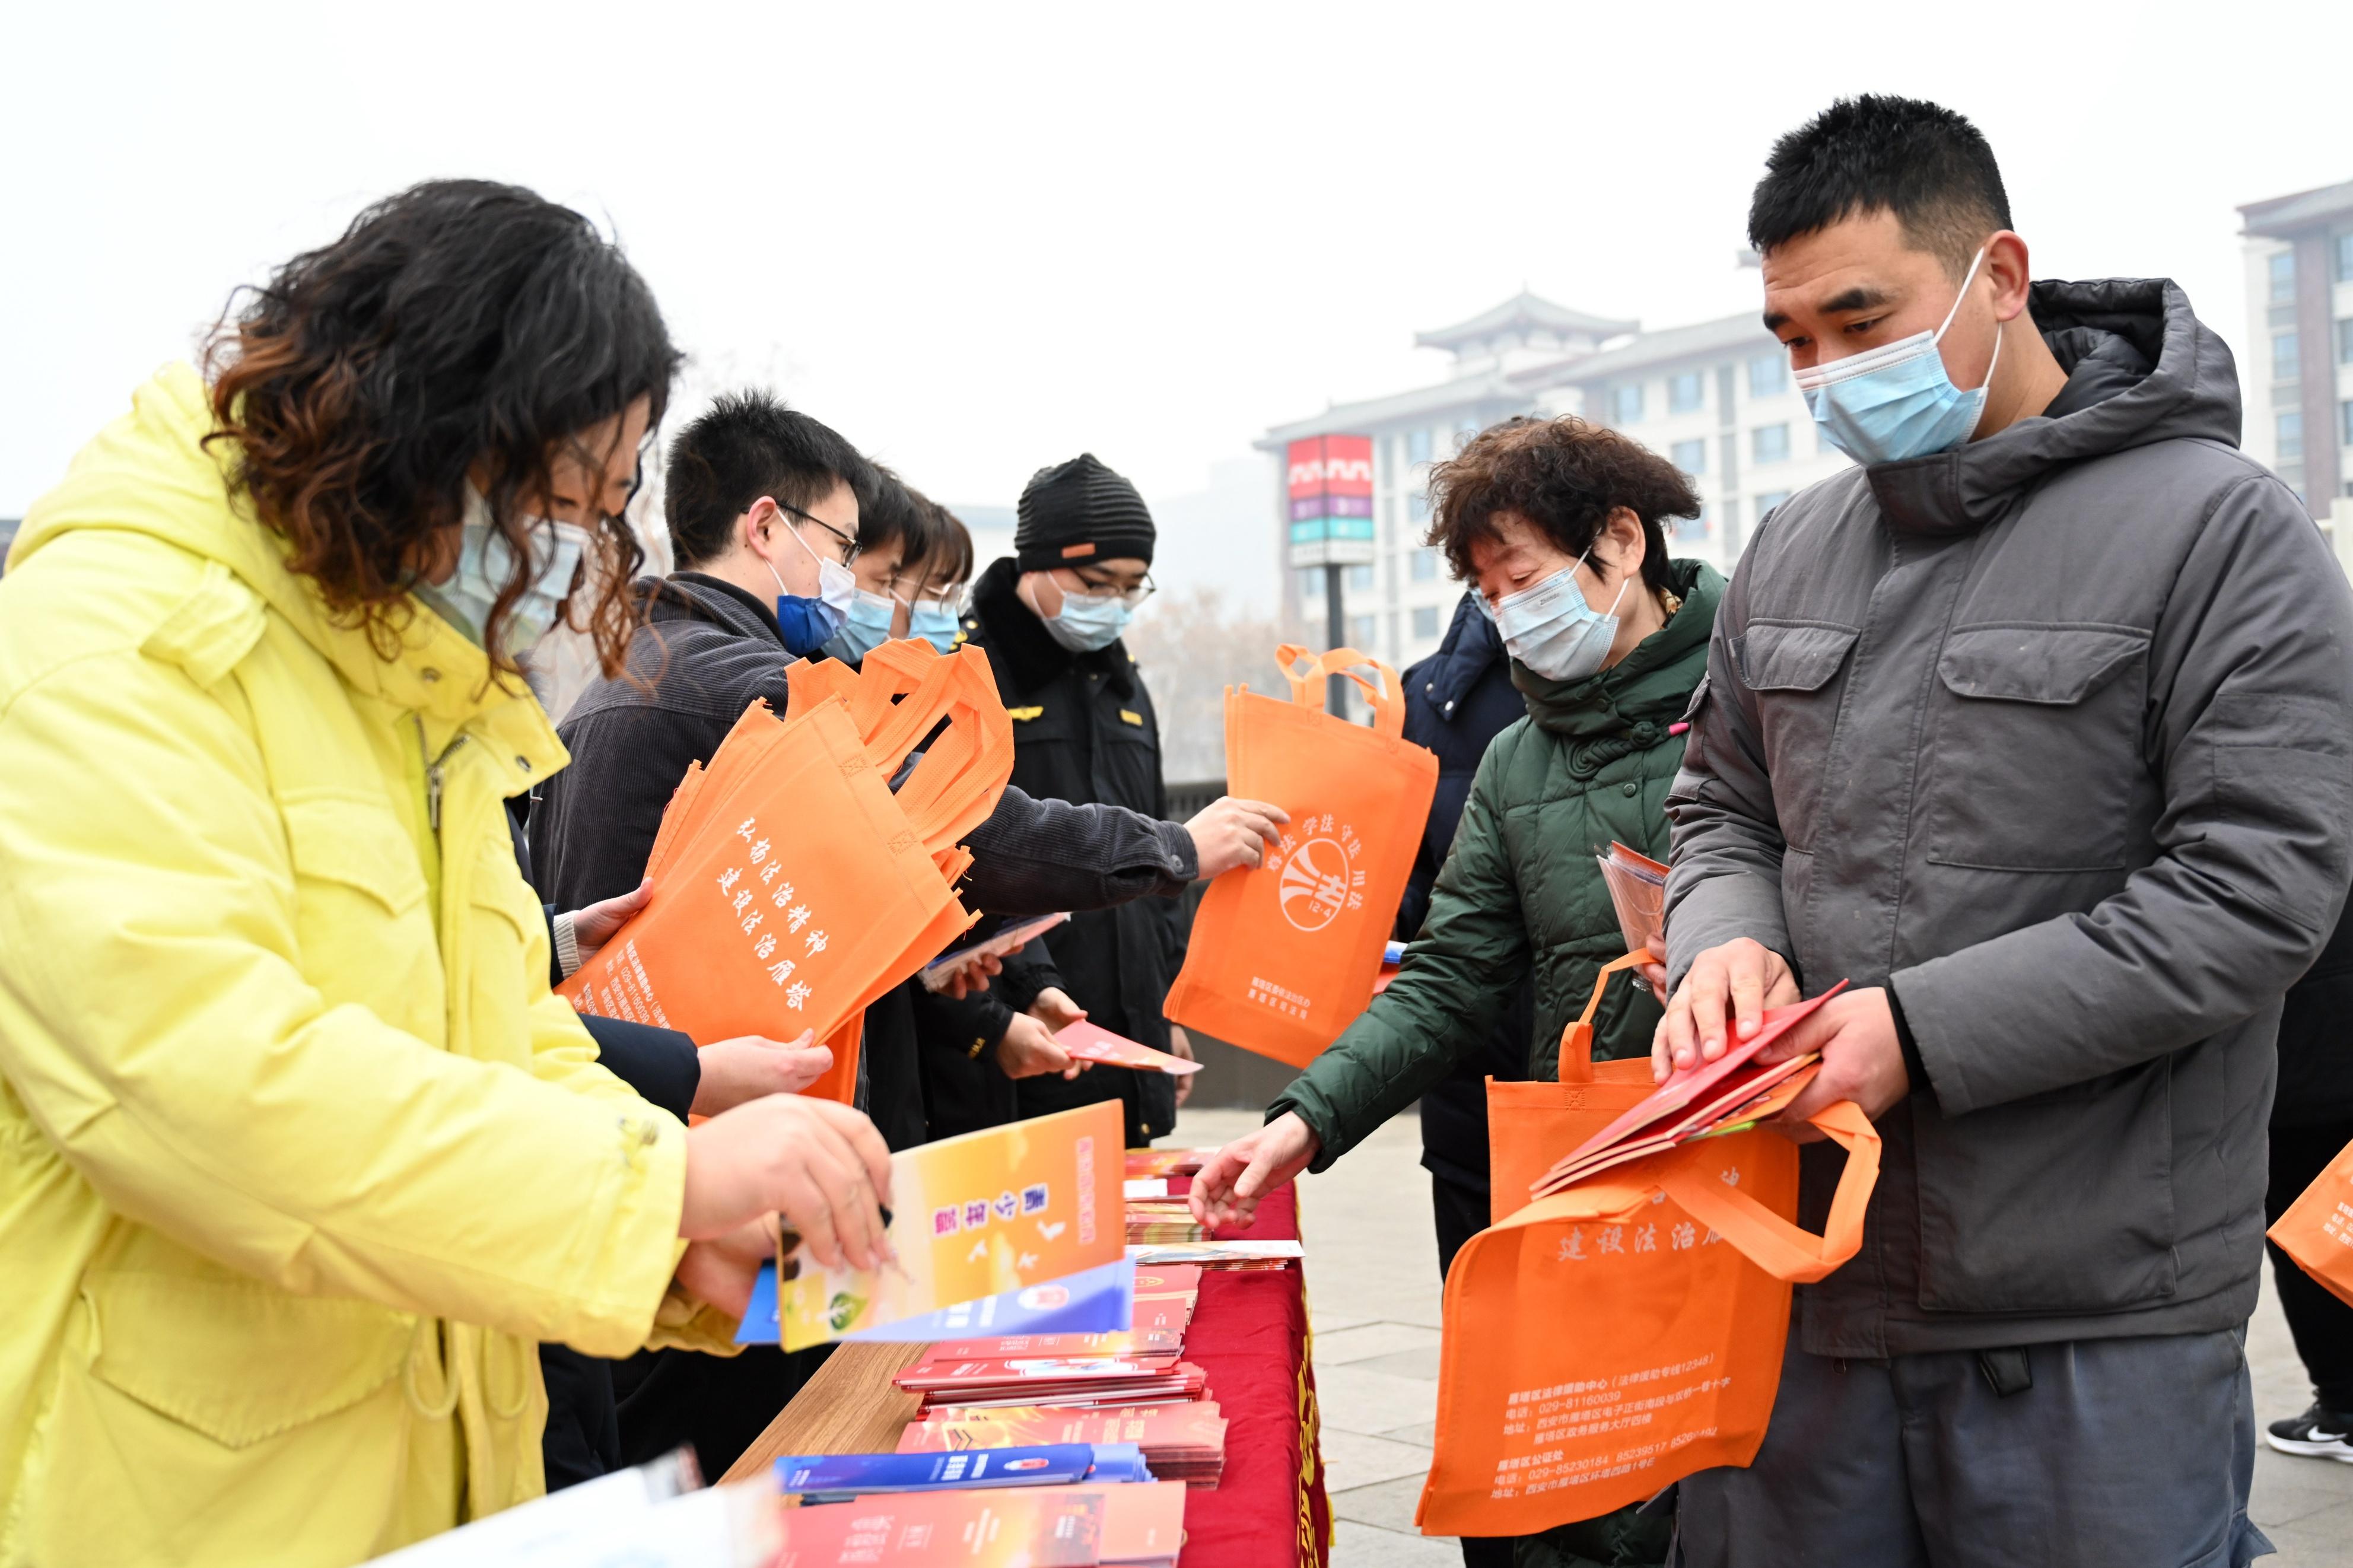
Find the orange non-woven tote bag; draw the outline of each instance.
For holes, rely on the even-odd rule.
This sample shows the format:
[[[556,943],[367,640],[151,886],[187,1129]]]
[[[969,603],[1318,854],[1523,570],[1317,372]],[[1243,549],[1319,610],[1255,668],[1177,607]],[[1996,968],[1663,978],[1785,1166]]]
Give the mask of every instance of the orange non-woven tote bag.
[[[1298,669],[1306,649],[1284,644],[1277,654],[1293,688],[1289,701],[1236,688],[1226,694],[1228,793],[1280,805],[1293,820],[1261,867],[1229,870],[1211,884],[1196,914],[1186,958],[1164,1006],[1171,1020],[1260,1054],[1303,1068],[1332,1042],[1370,1003],[1382,953],[1428,816],[1439,773],[1435,754],[1402,740],[1406,704],[1396,670],[1352,648],[1335,648]],[[1324,681],[1331,674],[1345,674],[1364,690],[1375,721],[1368,728],[1324,711]],[[1358,671],[1366,666],[1378,673],[1377,685]]]
[[[807,1092],[849,1099],[863,1007],[910,974],[971,921],[952,887],[969,858],[953,841],[992,809],[1011,773],[1010,725],[979,653],[890,652],[885,645],[852,689],[836,677],[822,695],[796,679],[793,712],[783,721],[755,702],[704,769],[691,771],[671,803],[648,868],[655,888],[648,907],[560,988],[580,1010],[675,1027],[703,1042],[752,1033],[789,1039],[811,1028],[836,1049],[836,1068]],[[930,742],[895,794],[890,785],[913,747]]]
[[[2304,1271],[2348,1304],[2353,1304],[2353,1144],[2348,1144],[2266,1233]]]
[[[1857,1107],[1841,1101],[1812,1120],[1849,1153],[1820,1237],[1796,1227],[1798,1147],[1765,1129],[1700,1140],[1599,1174],[1514,1213],[1462,1247],[1446,1279],[1436,1447],[1416,1520],[1429,1534],[1525,1535],[1638,1502],[1697,1469],[1753,1461],[1774,1405],[1788,1330],[1791,1283],[1822,1279],[1855,1253],[1879,1163],[1879,1137]],[[1522,1194],[1553,1162],[1651,1091],[1648,1058],[1592,1064],[1588,1027],[1573,1025],[1564,1037],[1560,1085],[1489,1085],[1494,1191]]]

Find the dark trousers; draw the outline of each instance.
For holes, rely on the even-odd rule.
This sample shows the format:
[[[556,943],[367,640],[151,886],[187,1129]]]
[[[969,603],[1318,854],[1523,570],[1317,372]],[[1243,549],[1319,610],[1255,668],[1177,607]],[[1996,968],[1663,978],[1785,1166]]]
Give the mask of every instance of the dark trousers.
[[[1485,1187],[1475,1188],[1433,1173],[1431,1178],[1433,1212],[1440,1275],[1444,1276],[1460,1248],[1474,1235],[1489,1226],[1490,1195]],[[1466,1568],[1511,1568],[1513,1557],[1512,1539],[1503,1537],[1484,1538],[1466,1537],[1460,1540]]]
[[[1791,1338],[1767,1435],[1752,1467],[1702,1470],[1680,1483],[1676,1565],[1686,1568],[2241,1568],[2271,1547],[2245,1515],[2256,1438],[2242,1331],[2067,1342],[1989,1352],[1926,1352],[1870,1362],[1805,1354]]]
[[[2308,1276],[2276,1246],[2267,1243],[2273,1261],[2274,1284],[2284,1313],[2320,1405],[2334,1415],[2353,1415],[2353,1309]],[[2349,1143],[2353,1143],[2353,1121],[2303,1127],[2272,1127],[2270,1133],[2269,1181],[2266,1200],[2266,1223],[2274,1222]]]

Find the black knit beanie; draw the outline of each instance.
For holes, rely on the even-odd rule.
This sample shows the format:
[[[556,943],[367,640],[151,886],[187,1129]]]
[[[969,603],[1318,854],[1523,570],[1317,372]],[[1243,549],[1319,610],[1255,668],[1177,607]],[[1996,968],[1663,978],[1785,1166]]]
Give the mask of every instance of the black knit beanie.
[[[1134,485],[1090,454],[1036,472],[1019,497],[1015,544],[1018,569],[1039,571],[1121,558],[1152,560],[1155,531],[1148,510]]]

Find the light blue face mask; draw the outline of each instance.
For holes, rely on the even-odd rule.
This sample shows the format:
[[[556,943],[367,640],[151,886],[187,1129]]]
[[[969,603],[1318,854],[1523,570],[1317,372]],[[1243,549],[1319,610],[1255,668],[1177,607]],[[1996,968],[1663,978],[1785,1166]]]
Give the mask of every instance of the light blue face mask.
[[[861,663],[865,656],[891,637],[894,601],[890,595],[858,590],[840,628],[825,645],[825,650],[849,665]]]
[[[960,616],[955,607],[937,599],[920,599],[910,606],[910,637],[925,638],[939,653],[952,652],[961,631]]]
[[[1868,466],[1925,457],[1954,449],[1968,440],[1981,418],[2002,342],[1999,331],[1984,384],[1970,391],[1955,386],[1937,349],[1986,254],[1981,247],[1944,322],[1933,332],[1925,331],[1870,351],[1795,372],[1795,384],[1803,394],[1823,438],[1861,464]]]
[[[1121,637],[1132,617],[1133,608],[1122,595],[1095,596],[1074,594],[1065,590],[1060,613],[1054,616],[1039,616],[1050,635],[1065,648],[1074,652],[1091,652],[1105,647]]]
[[[415,583],[410,591],[477,647],[486,647],[483,630],[492,608],[514,572],[515,554],[505,534],[496,524],[488,500],[469,484],[458,566],[448,580],[440,584]],[[542,639],[556,623],[591,537],[587,531],[575,525],[528,518],[524,521],[534,559],[530,581],[511,610],[503,628],[504,653],[517,658]]]
[[[1483,595],[1479,599],[1498,630],[1511,657],[1539,677],[1558,681],[1577,681],[1600,670],[1615,640],[1620,624],[1616,611],[1633,578],[1625,578],[1609,613],[1594,611],[1576,580],[1576,569],[1589,558],[1590,550],[1576,563],[1529,588],[1487,606]]]

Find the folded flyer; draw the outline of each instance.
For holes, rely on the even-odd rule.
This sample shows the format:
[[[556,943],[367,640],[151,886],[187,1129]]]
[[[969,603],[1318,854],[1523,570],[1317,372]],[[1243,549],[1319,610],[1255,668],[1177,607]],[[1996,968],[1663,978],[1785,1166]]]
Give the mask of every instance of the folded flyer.
[[[1110,1156],[1121,1148],[1122,1110],[1114,1100],[905,1149],[892,1157],[892,1215],[887,1233],[898,1260],[875,1271],[823,1268],[796,1237],[786,1257],[766,1268],[736,1337],[740,1342],[778,1342],[792,1351],[848,1337],[934,1339],[989,1332],[1126,1330],[1133,1276],[1120,1269],[1125,1246],[1121,1164]],[[894,1333],[879,1331],[919,1318],[930,1321]]]
[[[1002,957],[1071,918],[1068,910],[1022,921],[1004,928],[987,938],[954,949],[921,967],[916,976],[926,990],[936,993],[944,990],[957,970],[982,957]]]
[[[1199,1071],[1202,1064],[1174,1056],[1118,1035],[1083,1019],[1059,1030],[1053,1037],[1074,1059],[1183,1076]]]

